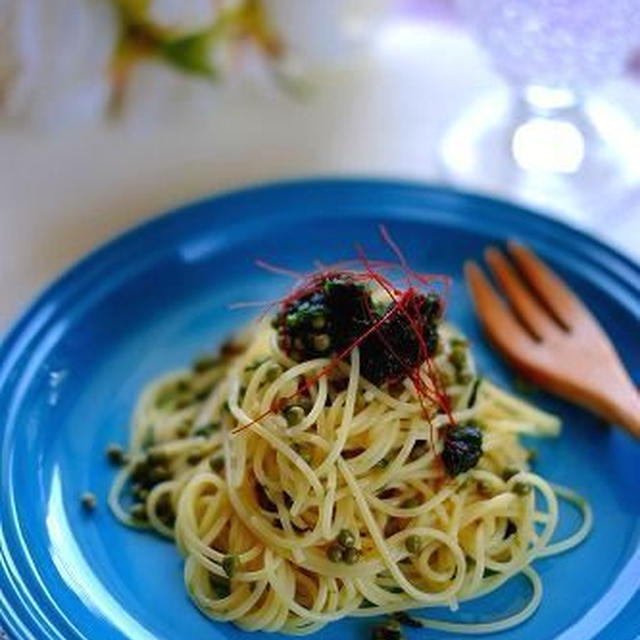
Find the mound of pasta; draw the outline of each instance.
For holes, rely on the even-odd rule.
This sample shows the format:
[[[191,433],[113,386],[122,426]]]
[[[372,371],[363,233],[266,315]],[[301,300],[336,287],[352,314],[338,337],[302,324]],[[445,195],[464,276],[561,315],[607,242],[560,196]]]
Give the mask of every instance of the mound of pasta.
[[[150,528],[174,541],[185,558],[184,580],[190,597],[207,616],[248,629],[306,634],[344,616],[369,616],[444,605],[455,609],[459,603],[492,591],[521,571],[532,581],[531,599],[522,611],[506,619],[470,626],[419,617],[421,625],[456,631],[497,631],[519,623],[534,612],[542,594],[540,581],[531,564],[536,558],[566,550],[583,539],[591,525],[588,506],[567,489],[556,487],[531,470],[533,453],[520,442],[520,435],[555,436],[560,432],[558,419],[510,395],[478,376],[467,340],[442,320],[443,306],[438,292],[398,288],[369,274],[346,271],[316,273],[285,298],[274,318],[260,320],[224,345],[218,354],[199,359],[191,369],[175,372],[153,382],[141,395],[133,417],[130,449],[111,491],[110,504],[117,517],[128,525]],[[583,509],[583,526],[567,540],[551,543],[558,519],[558,496],[572,500]]]

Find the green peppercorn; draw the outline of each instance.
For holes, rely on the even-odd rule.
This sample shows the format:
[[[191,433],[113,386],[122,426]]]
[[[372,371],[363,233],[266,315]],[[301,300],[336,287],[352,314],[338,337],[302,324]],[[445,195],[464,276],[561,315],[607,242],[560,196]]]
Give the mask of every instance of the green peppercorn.
[[[215,473],[219,473],[224,467],[225,462],[223,456],[217,456],[209,459],[209,463],[210,469]]]
[[[173,389],[166,389],[159,393],[155,401],[155,406],[160,409],[166,407],[171,404],[176,400],[177,396],[177,392]]]
[[[287,328],[291,329],[295,329],[300,322],[300,317],[298,313],[294,312],[287,314],[285,320]]]
[[[177,398],[174,404],[175,409],[179,410],[184,409],[193,404],[196,399],[195,395],[190,394],[188,395],[183,395]]]
[[[347,565],[352,565],[358,562],[362,553],[354,547],[348,547],[343,552],[343,560]]]
[[[97,504],[97,499],[95,495],[91,492],[84,492],[81,496],[81,504],[84,510],[88,512],[92,511],[96,508]]]
[[[176,390],[179,392],[185,392],[190,390],[191,384],[189,380],[187,379],[180,379],[176,384]]]
[[[188,436],[189,434],[190,428],[189,424],[185,422],[185,423],[180,424],[176,429],[175,433],[178,438],[184,438]]]
[[[449,356],[449,361],[453,366],[456,371],[460,371],[465,367],[467,359],[466,354],[461,348],[454,348]]]
[[[354,547],[355,543],[355,536],[351,530],[345,529],[341,529],[337,537],[337,541],[340,546],[344,548],[350,548]]]
[[[141,521],[146,521],[148,517],[146,508],[144,504],[140,503],[134,503],[130,508],[130,515],[135,519]]]
[[[494,488],[492,484],[486,481],[479,481],[477,484],[477,489],[480,495],[484,497],[489,497],[494,495]]]
[[[312,452],[308,445],[304,444],[294,444],[293,448],[308,465],[312,465],[313,457]]]
[[[186,460],[188,465],[194,466],[198,464],[199,464],[202,459],[202,454],[198,452],[194,452],[189,455]]]
[[[343,561],[343,550],[338,544],[333,544],[328,547],[326,552],[328,557],[331,562],[337,563]]]
[[[298,405],[293,405],[284,409],[284,415],[287,422],[289,426],[294,426],[300,423],[304,419],[305,415],[304,409]]]
[[[280,365],[276,363],[272,363],[265,371],[265,377],[267,381],[272,382],[276,380],[282,373],[282,369]]]
[[[411,554],[415,554],[419,553],[422,547],[422,542],[420,536],[416,535],[411,535],[406,538],[405,543],[406,548]]]
[[[197,427],[195,429],[193,432],[193,436],[203,437],[207,437],[220,428],[220,423],[209,422],[209,423],[204,424]]]
[[[210,370],[217,366],[220,362],[218,358],[208,355],[206,355],[199,358],[193,363],[192,368],[194,372],[198,373],[202,373]]]
[[[515,467],[506,467],[503,471],[501,475],[502,479],[506,482],[507,481],[514,476],[518,474],[521,470]]]
[[[165,481],[171,479],[171,473],[169,469],[164,466],[159,465],[152,468],[149,473],[149,479],[152,484],[157,484]]]
[[[272,328],[275,329],[279,329],[280,325],[281,325],[283,320],[283,316],[281,312],[277,312],[272,318],[270,322]]]
[[[422,504],[419,498],[415,496],[410,498],[409,498],[402,503],[401,508],[412,509],[421,505]]]
[[[194,393],[193,397],[193,401],[201,402],[207,399],[215,387],[215,384],[210,384],[203,387]]]
[[[441,384],[445,387],[447,387],[453,384],[455,380],[455,379],[452,375],[447,372],[443,370],[438,372]]]
[[[223,558],[222,565],[223,569],[229,578],[233,578],[237,570],[239,562],[237,555],[228,555]]]
[[[328,351],[331,345],[331,339],[328,334],[322,333],[324,334],[315,334],[312,340],[314,349],[318,352],[322,353]]]
[[[389,382],[388,385],[388,391],[391,396],[396,397],[400,396],[405,390],[405,385],[401,382]]]
[[[106,454],[108,459],[111,464],[116,465],[123,465],[126,461],[126,456],[123,449],[120,445],[114,443],[110,443],[106,450]]]
[[[326,324],[326,319],[324,315],[323,314],[319,314],[317,315],[316,315],[312,318],[311,323],[312,328],[318,330],[324,328]]]
[[[157,450],[152,450],[147,453],[147,459],[148,463],[152,466],[163,465],[168,461],[168,457],[165,451],[155,449]]]
[[[516,482],[512,488],[513,493],[517,495],[523,496],[529,494],[532,489],[531,485],[523,482]]]

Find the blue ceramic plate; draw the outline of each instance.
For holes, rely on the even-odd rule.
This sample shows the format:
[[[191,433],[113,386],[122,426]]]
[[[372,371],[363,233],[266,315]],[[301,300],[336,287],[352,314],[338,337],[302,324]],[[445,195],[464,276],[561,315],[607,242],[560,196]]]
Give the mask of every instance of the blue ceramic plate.
[[[256,268],[252,262],[258,257],[297,269],[310,268],[314,259],[330,262],[353,255],[354,242],[363,243],[371,256],[387,255],[376,226],[384,221],[418,271],[451,273],[454,280],[448,316],[472,338],[480,367],[501,384],[509,386],[513,377],[482,338],[460,275],[465,258],[480,257],[484,246],[514,237],[527,243],[552,264],[591,307],[617,345],[635,379],[640,379],[640,268],[597,241],[550,220],[502,202],[414,184],[367,181],[306,181],[248,189],[196,203],[139,227],[99,249],[60,278],[30,308],[8,334],[0,352],[1,523],[0,548],[0,623],[13,639],[247,640],[247,634],[229,624],[217,624],[203,617],[189,601],[183,587],[181,558],[171,543],[119,526],[108,511],[104,498],[113,476],[103,454],[108,441],[126,441],[128,417],[140,388],[156,375],[189,362],[246,320],[251,313],[227,310],[229,302],[273,298],[288,286],[287,280]],[[555,482],[572,486],[592,502],[596,524],[587,542],[567,554],[537,562],[546,593],[539,611],[520,627],[495,637],[529,640],[633,639],[640,631],[640,445],[619,430],[607,428],[583,411],[541,394],[534,401],[565,418],[562,438],[539,443],[541,473]],[[516,578],[492,596],[464,605],[455,615],[441,608],[431,614],[461,621],[478,621],[506,615],[521,607],[527,586]],[[368,640],[370,620],[343,620],[318,633],[328,640]],[[97,511],[87,518],[79,506],[79,494],[89,488],[101,498]],[[418,630],[410,637],[436,639],[450,635]],[[575,524],[576,515],[567,507],[566,530]]]

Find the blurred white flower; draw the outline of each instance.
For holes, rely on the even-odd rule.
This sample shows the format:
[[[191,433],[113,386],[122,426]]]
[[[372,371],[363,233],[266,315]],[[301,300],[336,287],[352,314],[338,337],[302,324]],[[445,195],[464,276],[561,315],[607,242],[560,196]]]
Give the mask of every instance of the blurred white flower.
[[[302,58],[305,62],[316,63],[348,55],[366,45],[375,30],[381,22],[390,4],[389,0],[263,0],[267,15],[290,52]]]
[[[219,10],[211,0],[152,0],[147,10],[147,19],[155,25],[176,36],[185,35],[210,28],[215,21]]]
[[[111,3],[107,0],[0,0],[0,38],[1,46],[0,85],[4,111],[10,118],[40,123],[48,127],[74,122],[90,121],[102,117],[110,98],[111,90],[108,72],[113,50],[117,39],[117,20]]]
[[[353,53],[365,44],[380,21],[390,0],[0,0],[0,111],[9,118],[51,128],[99,120],[113,104],[128,115],[139,110],[130,105],[140,105],[140,112],[164,114],[181,103],[204,102],[203,96],[212,95],[212,81],[221,81],[215,86],[238,86],[238,80],[267,81],[297,92],[305,85],[310,67]]]
[[[243,4],[244,0],[117,0],[120,4],[135,21],[146,26],[159,36],[167,39],[187,36],[210,29],[220,16],[221,12],[238,8]]]

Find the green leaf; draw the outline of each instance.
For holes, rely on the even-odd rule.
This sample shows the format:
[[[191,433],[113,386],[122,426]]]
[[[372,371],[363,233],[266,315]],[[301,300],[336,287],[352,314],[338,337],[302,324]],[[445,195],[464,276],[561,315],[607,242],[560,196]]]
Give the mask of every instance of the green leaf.
[[[202,75],[212,78],[217,78],[218,74],[211,61],[211,33],[208,31],[163,43],[160,48],[161,54],[170,62],[174,65],[187,72],[197,75]]]

